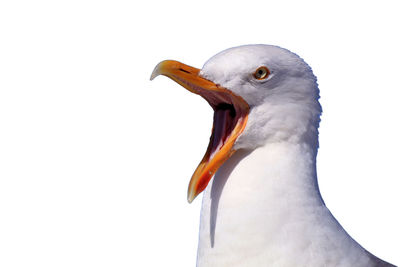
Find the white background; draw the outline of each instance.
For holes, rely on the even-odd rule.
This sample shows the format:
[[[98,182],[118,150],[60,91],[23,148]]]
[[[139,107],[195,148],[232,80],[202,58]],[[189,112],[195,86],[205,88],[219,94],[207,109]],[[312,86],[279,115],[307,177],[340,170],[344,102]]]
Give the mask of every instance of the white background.
[[[0,266],[195,266],[198,227],[201,196],[190,205],[186,201],[186,190],[191,175],[206,149],[212,125],[212,110],[203,99],[190,93],[163,76],[150,83],[149,77],[155,64],[164,59],[175,59],[199,68],[209,57],[226,48],[243,44],[264,43],[283,46],[299,54],[311,65],[319,81],[323,110],[318,161],[319,184],[326,204],[349,233],[368,250],[387,261],[400,265],[400,194],[399,118],[400,112],[400,46],[399,33],[400,21],[398,1],[181,1],[2,1],[0,5]]]

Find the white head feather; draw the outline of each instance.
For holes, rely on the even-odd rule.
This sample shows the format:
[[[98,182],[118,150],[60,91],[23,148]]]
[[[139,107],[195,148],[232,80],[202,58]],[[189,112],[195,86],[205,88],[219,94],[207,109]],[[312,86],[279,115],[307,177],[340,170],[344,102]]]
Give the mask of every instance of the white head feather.
[[[321,107],[318,101],[319,97],[319,92],[316,80],[310,67],[297,55],[285,49],[276,46],[266,45],[247,45],[228,49],[219,53],[207,61],[199,74],[204,77],[228,89],[244,98],[250,106],[250,113],[246,128],[235,144],[235,149],[254,149],[269,142],[288,141],[298,143],[306,142],[317,150],[318,144],[318,129],[321,111]],[[254,78],[253,74],[259,66],[266,66],[270,71],[269,77],[264,80],[258,80]]]

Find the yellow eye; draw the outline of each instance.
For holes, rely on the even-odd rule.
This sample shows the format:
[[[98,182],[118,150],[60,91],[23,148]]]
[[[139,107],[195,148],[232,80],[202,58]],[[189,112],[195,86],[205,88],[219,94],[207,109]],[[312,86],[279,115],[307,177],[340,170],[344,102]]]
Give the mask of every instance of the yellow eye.
[[[260,67],[253,73],[253,75],[256,79],[261,80],[266,79],[270,74],[270,72],[268,68],[264,66]]]

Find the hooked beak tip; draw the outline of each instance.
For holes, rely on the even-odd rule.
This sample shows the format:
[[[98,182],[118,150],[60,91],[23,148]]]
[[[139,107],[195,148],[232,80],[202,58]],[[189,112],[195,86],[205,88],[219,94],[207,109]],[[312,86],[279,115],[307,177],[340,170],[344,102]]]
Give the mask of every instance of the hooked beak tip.
[[[159,74],[159,72],[157,68],[157,66],[153,71],[150,77],[150,81],[154,80]]]

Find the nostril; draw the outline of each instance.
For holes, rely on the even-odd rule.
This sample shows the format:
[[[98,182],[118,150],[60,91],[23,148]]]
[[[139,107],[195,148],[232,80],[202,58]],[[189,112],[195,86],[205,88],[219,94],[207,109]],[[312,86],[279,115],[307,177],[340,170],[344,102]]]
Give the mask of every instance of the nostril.
[[[180,68],[179,69],[180,71],[190,74],[190,72],[184,69]]]

